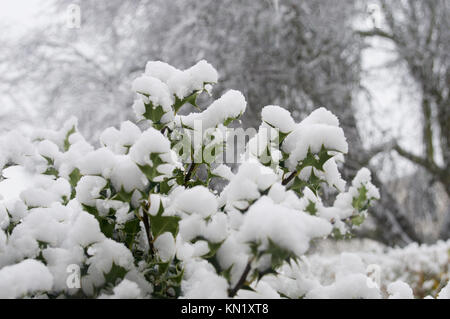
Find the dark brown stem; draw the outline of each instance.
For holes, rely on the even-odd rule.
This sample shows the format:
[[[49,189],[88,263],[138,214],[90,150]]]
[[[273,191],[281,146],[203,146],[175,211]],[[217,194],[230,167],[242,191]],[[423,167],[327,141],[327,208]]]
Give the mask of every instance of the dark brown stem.
[[[251,269],[251,263],[253,262],[253,258],[251,258],[248,262],[240,278],[234,287],[230,290],[229,291],[229,297],[234,297],[238,291],[242,288]]]
[[[287,178],[282,181],[282,185],[284,186],[286,185],[293,179],[298,175],[298,172],[295,171],[291,173]]]
[[[149,245],[150,254],[152,258],[154,257],[155,253],[155,249],[153,243],[153,239],[150,228],[148,213],[149,207],[150,209],[150,205],[149,203],[145,203],[143,206],[143,212],[144,212],[142,220],[144,224],[144,226],[146,233],[147,238]]]
[[[184,185],[186,186],[189,181],[194,170],[196,166],[196,164],[195,163],[191,163],[191,164],[187,173],[184,180]]]
[[[160,131],[164,136],[165,131],[169,128],[166,126],[164,126]]]

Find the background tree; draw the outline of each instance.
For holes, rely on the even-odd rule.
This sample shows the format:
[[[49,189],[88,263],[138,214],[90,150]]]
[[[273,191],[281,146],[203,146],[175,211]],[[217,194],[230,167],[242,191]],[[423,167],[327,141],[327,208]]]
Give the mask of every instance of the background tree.
[[[450,29],[449,20],[450,6],[447,0],[431,0],[419,1],[415,0],[403,1],[389,1],[381,0],[379,2],[383,19],[383,25],[359,32],[364,36],[382,38],[393,44],[396,55],[396,63],[390,63],[391,66],[404,68],[409,79],[413,79],[413,84],[420,94],[420,111],[422,131],[421,151],[410,150],[403,146],[400,141],[395,141],[392,146],[399,155],[425,171],[428,176],[428,185],[436,182],[441,183],[448,197],[450,193],[450,103],[449,99],[450,85],[450,71],[449,67],[450,47]],[[450,222],[446,222],[440,235],[447,239],[450,235]],[[450,213],[447,208],[447,219],[450,219]]]

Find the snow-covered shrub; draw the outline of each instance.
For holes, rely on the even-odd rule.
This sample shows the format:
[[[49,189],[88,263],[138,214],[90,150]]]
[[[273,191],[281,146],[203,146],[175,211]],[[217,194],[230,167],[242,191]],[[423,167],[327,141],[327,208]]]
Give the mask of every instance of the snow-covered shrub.
[[[368,297],[366,287],[362,279],[358,285],[356,278],[351,279],[342,275],[366,275],[377,284],[376,296],[383,298],[423,298],[438,297],[443,288],[448,283],[450,271],[450,241],[440,241],[432,245],[419,245],[414,243],[402,248],[391,248],[374,241],[353,239],[346,241],[334,241],[328,240],[318,243],[310,253],[301,257],[299,262],[295,264],[285,264],[276,278],[266,276],[263,281],[268,282],[283,294],[292,298],[305,294],[305,298],[356,297]],[[339,289],[335,290],[337,284]]]
[[[401,281],[409,285],[417,299],[430,296],[436,297],[444,286],[448,283],[450,272],[450,240],[437,242],[431,245],[413,243],[403,248],[396,248],[387,247],[377,242],[368,240],[360,240],[355,238],[347,241],[324,241],[318,244],[307,256],[303,256],[301,262],[302,266],[295,269],[291,268],[284,273],[288,278],[296,278],[308,274],[308,278],[316,278],[318,284],[327,285],[333,280],[339,270],[339,265],[343,252],[351,253],[361,260],[368,273],[376,271],[381,292],[385,296],[389,296],[390,284],[397,281]],[[395,285],[391,287],[400,287],[403,285]]]
[[[23,297],[176,298],[326,297],[377,298],[381,296],[380,289],[366,273],[361,260],[352,255],[343,255],[336,276],[328,286],[319,285],[299,268],[312,240],[346,236],[364,220],[371,202],[379,198],[378,190],[371,184],[370,171],[362,168],[347,188],[338,170],[348,146],[337,117],[322,107],[297,124],[285,109],[271,105],[262,109],[262,124],[241,155],[239,168],[233,173],[222,161],[227,140],[223,136],[229,124],[240,117],[247,107],[244,96],[236,90],[229,90],[202,111],[183,115],[178,112],[187,104],[198,108],[197,97],[204,92],[209,93],[218,79],[217,71],[205,61],[201,61],[184,72],[162,62],[149,62],[143,75],[132,83],[137,98],[133,106],[138,119],[147,128],[143,131],[135,124],[126,121],[118,128],[108,128],[100,136],[100,147],[95,148],[78,132],[76,120],[70,119],[59,131],[39,130],[27,138],[15,132],[9,134],[1,140],[0,167],[2,171],[0,213],[0,295],[6,297]],[[398,281],[387,288],[392,297],[411,297],[410,287]],[[336,197],[332,205],[326,205],[320,198],[323,187],[334,188]],[[228,183],[220,193],[213,191],[211,185],[220,178]],[[287,275],[295,268],[303,279]]]

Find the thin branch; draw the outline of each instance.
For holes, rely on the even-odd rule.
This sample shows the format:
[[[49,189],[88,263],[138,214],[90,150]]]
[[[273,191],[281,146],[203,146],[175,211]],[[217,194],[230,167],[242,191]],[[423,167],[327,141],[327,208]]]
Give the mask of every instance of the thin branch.
[[[148,211],[150,208],[150,204],[149,202],[145,202],[142,207],[143,207],[143,216],[142,220],[144,224],[144,226],[146,233],[147,238],[149,245],[150,254],[152,258],[155,256],[155,250],[153,242],[153,238],[152,236],[149,222]]]
[[[293,179],[297,176],[299,172],[295,171],[291,173],[287,178],[282,181],[282,185],[285,186]]]
[[[191,164],[187,173],[184,180],[184,185],[186,186],[189,181],[194,170],[197,164],[195,163],[191,163]]]
[[[247,277],[251,269],[251,264],[253,261],[254,257],[250,258],[240,278],[234,287],[230,290],[229,291],[229,297],[234,297],[236,294],[242,287],[245,283]]]
[[[377,145],[368,150],[363,156],[361,160],[358,164],[362,166],[364,166],[368,164],[372,158],[379,154],[380,153],[392,150],[395,146],[396,144],[395,140],[390,140],[390,141]]]
[[[421,166],[433,174],[437,175],[441,174],[441,170],[434,162],[430,162],[430,161],[426,159],[411,153],[407,151],[397,144],[393,147],[399,155],[420,166]]]
[[[376,36],[392,40],[393,41],[395,41],[395,37],[391,34],[378,28],[373,28],[375,29],[368,30],[362,31],[364,30],[357,30],[356,33],[361,36],[366,37],[372,37]]]

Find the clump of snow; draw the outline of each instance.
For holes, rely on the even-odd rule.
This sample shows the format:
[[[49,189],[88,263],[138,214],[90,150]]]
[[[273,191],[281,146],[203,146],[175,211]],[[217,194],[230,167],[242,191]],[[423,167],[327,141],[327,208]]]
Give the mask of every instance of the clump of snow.
[[[177,75],[180,71],[180,70],[164,62],[160,61],[148,61],[145,68],[145,73],[146,75],[154,77],[160,80],[165,83],[167,83],[170,78]]]
[[[185,278],[182,283],[182,287],[184,298],[191,299],[223,299],[228,297],[228,284],[224,277],[218,276],[211,264],[208,263],[204,260],[200,261],[192,261],[186,264],[185,271]]]
[[[205,218],[216,213],[218,206],[216,196],[203,186],[196,186],[194,187],[180,192],[174,201],[172,209],[173,209],[179,212],[183,212],[190,215],[193,214],[197,214]]]
[[[201,122],[202,128],[204,130],[215,127],[229,119],[234,119],[240,116],[245,111],[247,102],[241,92],[234,90],[230,90],[212,103],[207,109],[199,113],[194,113],[184,116],[178,116],[177,122],[179,126],[183,125],[194,129],[195,120]]]
[[[380,195],[378,190],[375,186],[370,183],[371,181],[371,175],[370,171],[366,168],[361,168],[355,177],[352,182],[353,189],[357,189],[363,186],[365,186],[367,190],[367,196],[368,198],[379,199]]]
[[[100,242],[96,243],[89,247],[87,252],[90,256],[86,263],[89,266],[87,270],[87,275],[82,278],[82,289],[86,294],[91,295],[93,292],[94,287],[101,286],[105,281],[104,274],[107,274],[112,268],[113,264],[130,271],[133,267],[133,257],[130,251],[123,244],[107,238]]]
[[[181,99],[196,91],[202,90],[205,84],[212,83],[216,83],[218,79],[218,73],[211,65],[204,60],[202,60],[193,66],[183,71],[182,71],[171,66],[166,63],[159,61],[152,61],[147,63],[146,67],[145,74],[149,76],[154,77],[165,83],[168,87],[171,94],[176,96]]]
[[[136,141],[140,137],[141,133],[140,129],[133,123],[129,121],[126,121],[121,124],[120,131],[113,127],[110,127],[103,131],[100,137],[100,143],[105,146],[113,152],[117,154],[127,154],[128,150]],[[146,111],[144,109],[143,113]]]
[[[70,197],[71,187],[67,179],[59,178],[55,180],[42,180],[36,183],[34,187],[30,187],[20,193],[20,197],[23,201],[28,207],[50,207],[53,203],[58,202],[62,202]]]
[[[139,287],[135,282],[125,279],[124,278],[118,285],[113,288],[113,293],[112,295],[108,295],[104,294],[99,297],[101,299],[137,299],[141,297],[141,293],[142,293]]]
[[[101,148],[87,154],[80,159],[77,166],[83,175],[101,175],[109,179],[112,170],[115,164],[115,156],[109,149],[105,148]]]
[[[283,133],[289,133],[295,129],[295,123],[293,119],[290,114],[290,112],[285,109],[275,105],[268,105],[263,108],[261,115],[263,121],[278,129]]]
[[[270,186],[276,182],[277,177],[271,169],[258,163],[245,162],[239,168],[239,170],[222,192],[220,196],[220,204],[221,206],[225,205],[226,210],[231,211],[236,209],[240,210],[244,210],[248,208],[250,202],[254,201],[260,197],[260,192],[267,190]]]
[[[337,265],[336,278],[334,282],[328,285],[320,285],[314,288],[306,294],[306,298],[321,299],[325,298],[326,299],[353,299],[357,298],[372,299],[377,299],[381,298],[379,288],[373,280],[365,274],[365,267],[360,257],[354,254],[345,253],[340,256],[340,260]]]
[[[157,237],[154,243],[155,247],[157,250],[162,261],[166,262],[171,260],[174,256],[176,251],[175,241],[171,233],[170,232],[166,232]]]
[[[234,175],[232,172],[230,167],[223,164],[221,164],[216,167],[216,168],[212,170],[212,174],[223,178],[227,180],[231,180],[232,179]]]
[[[324,220],[314,216],[278,205],[274,204],[269,197],[263,196],[253,204],[245,216],[243,224],[240,230],[240,234],[244,242],[260,242],[264,248],[268,246],[268,239],[270,239],[279,246],[290,251],[299,256],[306,252],[309,246],[309,243],[312,238],[323,237],[329,234],[332,229],[331,224]]]
[[[410,286],[404,282],[400,281],[396,281],[388,285],[387,290],[389,294],[389,299],[413,299],[413,292]]]
[[[99,176],[83,176],[78,183],[76,187],[76,196],[79,202],[86,205],[91,206],[96,206],[96,201],[100,196],[100,191],[106,186],[107,182],[105,179]]]
[[[346,183],[342,178],[340,172],[339,172],[337,164],[334,158],[330,158],[323,166],[324,174],[324,180],[326,180],[329,185],[332,186],[336,187],[340,192],[344,191]],[[322,174],[320,172],[315,172],[318,174],[315,174],[321,176]]]
[[[165,137],[158,131],[153,128],[150,128],[143,133],[136,142],[130,149],[130,156],[133,161],[140,165],[147,165],[154,166],[150,159],[150,154],[155,153],[162,154],[170,152],[170,144],[166,137]]]
[[[257,283],[252,285],[252,287],[253,291],[249,290],[240,290],[235,298],[240,299],[280,299],[280,295],[277,292],[272,286],[267,283],[263,281],[258,281]]]
[[[289,156],[287,163],[288,167],[291,171],[295,170],[299,162],[306,158],[309,149],[313,154],[319,152],[323,146],[328,150],[337,151],[345,154],[348,150],[348,145],[343,130],[339,127],[339,123],[336,117],[330,112],[323,108],[319,108],[311,113],[311,114],[296,126],[292,133],[287,136],[283,144],[282,148]]]
[[[133,91],[143,94],[148,97],[149,101],[155,106],[161,106],[165,112],[170,111],[174,101],[167,85],[160,80],[151,76],[143,75],[142,76],[134,80],[132,87]]]
[[[46,291],[51,289],[53,284],[53,277],[45,265],[38,261],[31,259],[27,259],[13,265],[4,267],[0,269],[0,298],[16,298],[21,297],[29,293],[36,293],[40,291]]]
[[[135,163],[131,160],[130,156],[126,155],[116,156],[116,163],[112,170],[111,181],[114,187],[118,191],[122,189],[129,193],[136,189],[143,190],[148,184],[148,182],[144,175]]]

